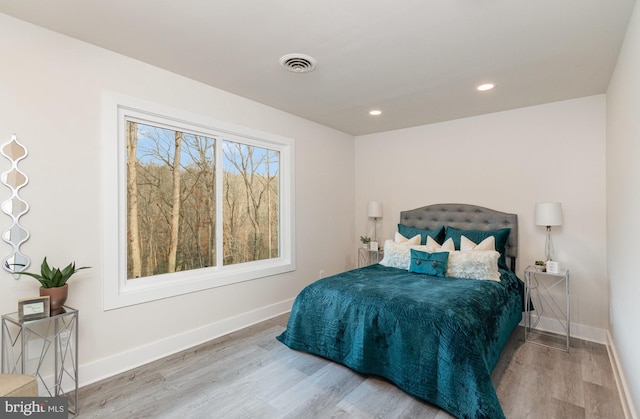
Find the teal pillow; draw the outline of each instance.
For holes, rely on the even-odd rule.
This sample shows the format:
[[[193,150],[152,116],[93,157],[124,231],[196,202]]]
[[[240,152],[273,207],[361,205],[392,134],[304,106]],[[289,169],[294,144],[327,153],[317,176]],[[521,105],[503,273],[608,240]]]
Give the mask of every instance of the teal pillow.
[[[499,268],[509,270],[506,261],[506,252],[507,244],[511,229],[507,228],[495,230],[488,230],[484,231],[480,230],[461,230],[448,226],[446,229],[445,241],[450,238],[454,240],[455,247],[458,251],[460,248],[460,238],[463,235],[473,242],[478,243],[490,236],[494,236],[496,249],[500,254],[498,261]]]
[[[440,244],[443,243],[443,239],[445,231],[444,225],[438,229],[430,230],[422,229],[411,227],[406,226],[402,224],[398,224],[398,232],[403,236],[407,238],[411,238],[419,234],[421,235],[421,245],[426,245],[427,236],[430,236]]]
[[[411,260],[409,270],[411,272],[425,274],[440,277],[445,277],[447,272],[448,264],[449,252],[437,252],[431,253],[419,251],[415,249],[411,249]]]

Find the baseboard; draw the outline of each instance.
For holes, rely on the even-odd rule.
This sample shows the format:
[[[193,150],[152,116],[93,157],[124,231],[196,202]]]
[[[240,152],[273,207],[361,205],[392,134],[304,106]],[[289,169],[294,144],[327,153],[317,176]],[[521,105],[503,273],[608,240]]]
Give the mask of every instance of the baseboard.
[[[571,337],[607,345],[608,343],[607,335],[608,331],[606,330],[575,323],[571,323]],[[545,317],[541,317],[539,322],[535,328],[543,331],[562,335],[566,334],[564,328],[559,324],[557,320]],[[524,326],[524,317],[519,326]]]
[[[278,303],[222,320],[191,330],[124,352],[79,366],[79,388],[132,369],[219,337],[280,315],[290,311],[293,303],[293,298]]]
[[[626,419],[638,419],[638,417],[623,371],[614,342],[610,333],[607,330],[607,350],[614,374],[614,376],[620,397],[624,413]]]

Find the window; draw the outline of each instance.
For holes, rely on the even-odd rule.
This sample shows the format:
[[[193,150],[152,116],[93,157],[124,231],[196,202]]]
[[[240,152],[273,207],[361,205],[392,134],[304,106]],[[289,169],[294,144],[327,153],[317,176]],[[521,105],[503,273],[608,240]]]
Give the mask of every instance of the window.
[[[105,309],[115,308],[295,270],[293,250],[293,140],[234,126],[111,93],[104,93],[103,147],[104,157],[105,267],[104,271]]]
[[[222,145],[223,155],[223,188],[222,195],[224,200],[223,211],[224,229],[223,234],[224,252],[223,263],[227,265],[279,257],[278,228],[279,203],[278,199],[279,151],[224,140]]]

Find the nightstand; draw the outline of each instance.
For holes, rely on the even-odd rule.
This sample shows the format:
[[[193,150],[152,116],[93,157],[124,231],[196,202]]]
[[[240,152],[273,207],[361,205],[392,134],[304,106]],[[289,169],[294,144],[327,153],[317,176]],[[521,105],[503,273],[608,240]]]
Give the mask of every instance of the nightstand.
[[[525,308],[524,318],[525,324],[525,341],[557,349],[568,351],[570,344],[570,303],[569,270],[561,270],[557,273],[542,272],[537,270],[534,266],[529,266],[524,270],[525,284],[525,294],[524,298]]]
[[[377,263],[381,261],[383,257],[383,249],[373,250],[368,249],[370,248],[358,247],[358,267],[362,267]]]
[[[66,396],[68,401],[68,412],[75,417],[78,413],[78,310],[65,305],[58,313],[53,314],[49,317],[28,321],[20,318],[18,312],[2,315],[2,372],[12,374],[22,374],[35,376],[38,382],[40,396],[47,397]]]

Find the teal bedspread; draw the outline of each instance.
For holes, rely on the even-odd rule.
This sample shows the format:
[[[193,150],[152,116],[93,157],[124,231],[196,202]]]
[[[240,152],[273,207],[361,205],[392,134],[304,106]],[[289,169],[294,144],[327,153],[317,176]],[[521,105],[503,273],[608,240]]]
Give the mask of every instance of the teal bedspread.
[[[295,300],[286,330],[276,339],[293,349],[318,355],[345,365],[358,372],[387,378],[408,393],[439,406],[459,418],[505,418],[490,377],[491,373],[509,336],[522,318],[522,282],[510,271],[501,271],[501,282],[433,277],[379,265],[373,265],[319,280],[303,289]]]

